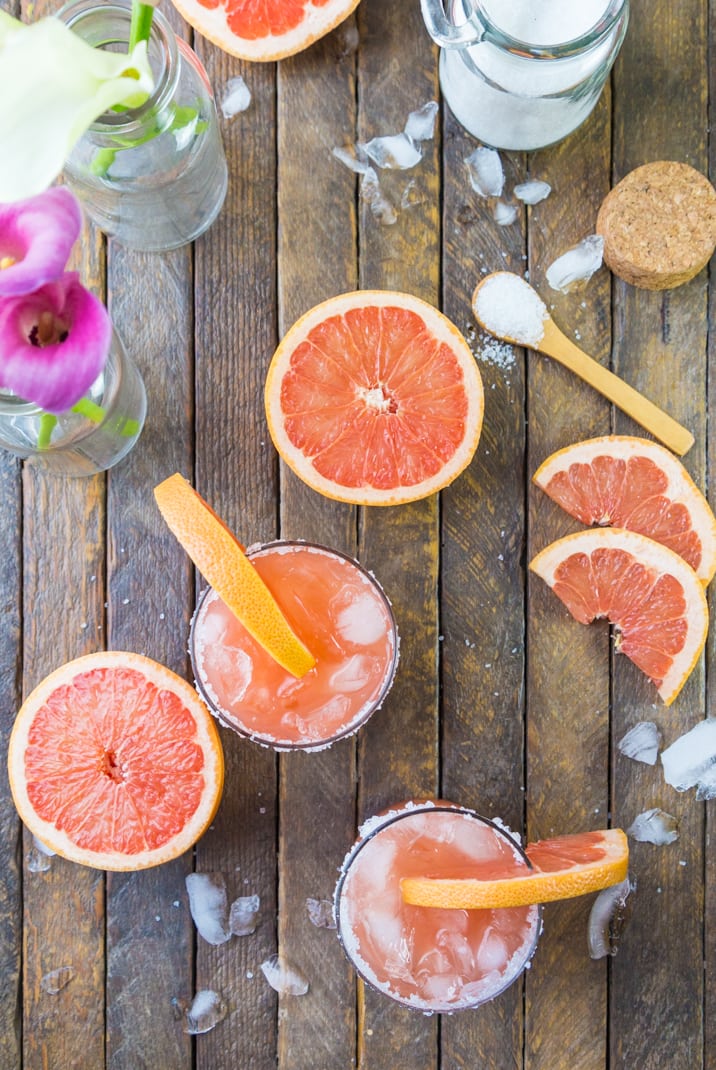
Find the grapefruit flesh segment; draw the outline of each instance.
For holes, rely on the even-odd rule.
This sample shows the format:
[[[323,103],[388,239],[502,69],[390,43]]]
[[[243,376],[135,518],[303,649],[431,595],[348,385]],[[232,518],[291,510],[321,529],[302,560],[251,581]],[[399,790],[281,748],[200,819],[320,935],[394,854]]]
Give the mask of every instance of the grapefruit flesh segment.
[[[525,852],[533,868],[523,875],[485,880],[418,877],[401,880],[401,891],[404,901],[415,906],[456,909],[480,909],[514,907],[547,902],[595,892],[624,880],[627,874],[629,857],[627,837],[620,828],[568,835],[526,845]]]
[[[38,839],[60,855],[93,867],[114,870],[146,868],[174,858],[193,845],[209,824],[219,803],[223,782],[223,758],[216,728],[207,709],[187,682],[159,664],[141,656],[123,652],[104,652],[77,659],[52,673],[26,699],[17,716],[10,741],[8,759],[13,796],[21,818]]]
[[[275,444],[284,461],[310,486],[329,497],[360,504],[394,504],[427,496],[451,482],[470,461],[480,438],[484,401],[481,379],[468,345],[454,326],[433,307],[408,295],[389,292],[356,292],[334,298],[313,309],[288,332],[275,354],[268,373],[265,393],[268,423]]]
[[[304,676],[315,664],[315,658],[293,631],[272,594],[236,538],[211,508],[180,474],[176,473],[155,487],[154,493],[157,504],[167,524],[211,587],[257,642],[288,672],[298,678]]]
[[[627,656],[650,677],[667,705],[673,701],[693,669],[705,643],[708,624],[708,610],[702,585],[691,567],[674,551],[636,532],[613,528],[598,528],[565,537],[553,543],[534,558],[529,567],[546,582],[578,621],[585,624],[599,618],[607,618],[617,628],[616,649]]]
[[[192,27],[228,53],[252,61],[276,61],[304,50],[347,18],[358,4],[358,0],[173,0],[174,5]]]
[[[704,584],[708,584],[716,570],[716,519],[708,503],[680,461],[665,448],[646,439],[628,436],[605,436],[577,443],[558,451],[547,458],[535,473],[533,480],[570,515],[587,525],[610,525],[637,531],[671,548],[689,563]]]

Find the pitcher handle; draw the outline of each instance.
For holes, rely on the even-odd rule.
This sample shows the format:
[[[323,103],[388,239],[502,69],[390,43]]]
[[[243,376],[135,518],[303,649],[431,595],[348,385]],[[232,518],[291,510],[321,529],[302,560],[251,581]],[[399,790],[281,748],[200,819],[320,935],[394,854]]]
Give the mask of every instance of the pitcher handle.
[[[445,13],[444,0],[420,0],[422,13],[425,24],[432,39],[440,46],[446,48],[457,48],[479,43],[484,37],[485,31],[476,11],[465,22],[458,26],[453,23]]]

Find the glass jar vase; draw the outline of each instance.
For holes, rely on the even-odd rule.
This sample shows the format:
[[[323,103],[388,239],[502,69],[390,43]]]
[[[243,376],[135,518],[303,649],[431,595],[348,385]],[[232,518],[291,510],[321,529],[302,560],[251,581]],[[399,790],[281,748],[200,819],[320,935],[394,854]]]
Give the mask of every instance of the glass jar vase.
[[[126,246],[142,251],[163,252],[183,246],[200,236],[217,217],[226,196],[228,173],[211,86],[198,57],[184,41],[177,38],[167,20],[155,8],[148,47],[149,60],[155,77],[155,91],[140,108],[111,110],[100,116],[77,142],[65,164],[64,179],[81,200],[88,215],[100,229]],[[58,17],[89,45],[112,51],[127,51],[131,19],[131,4],[125,0],[99,3],[95,0],[72,0],[58,12]]]
[[[119,337],[113,332],[111,347],[105,366],[86,395],[72,409],[55,416],[11,393],[0,390],[0,447],[52,473],[68,476],[89,476],[111,468],[124,458],[139,438],[146,416],[146,394],[140,373],[126,353]]]

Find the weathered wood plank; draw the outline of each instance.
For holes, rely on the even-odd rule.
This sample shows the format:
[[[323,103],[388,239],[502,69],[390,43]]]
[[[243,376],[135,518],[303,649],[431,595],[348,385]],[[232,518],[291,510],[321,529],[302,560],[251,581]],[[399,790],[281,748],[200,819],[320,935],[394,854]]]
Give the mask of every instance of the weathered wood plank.
[[[482,275],[494,270],[524,271],[525,220],[504,228],[494,223],[491,204],[473,192],[464,161],[477,145],[446,109],[444,138],[443,253],[443,308],[470,342],[482,376],[485,393],[485,416],[480,444],[471,466],[442,494],[441,533],[442,795],[490,817],[499,817],[519,834],[523,825],[524,704],[524,532],[525,374],[523,354],[477,331],[471,308],[472,291]],[[442,1058],[452,1067],[513,1067],[521,1065],[523,1044],[522,985],[517,984],[478,1011],[446,1017],[441,1028]],[[521,155],[502,153],[507,190],[524,178],[525,162]]]
[[[291,1070],[309,1070],[317,1065],[352,1066],[355,1043],[355,979],[333,930],[314,927],[309,920],[305,899],[332,899],[338,868],[354,834],[356,777],[355,741],[350,738],[321,753],[286,755],[280,757],[279,888],[279,952],[307,978],[311,987],[305,997],[279,1000],[279,1066]],[[352,139],[355,132],[355,55],[358,31],[352,17],[332,34],[303,53],[278,65],[278,222],[279,332],[281,336],[306,309],[335,294],[357,288],[357,233],[355,203],[355,176],[334,158],[330,149]],[[311,490],[281,466],[281,536],[312,540],[356,555],[356,508],[330,501]]]
[[[530,840],[608,825],[609,671],[608,640],[604,627],[584,628],[572,619],[554,595],[535,577],[529,577],[527,608],[527,836]],[[610,107],[608,91],[586,123],[565,142],[530,156],[530,173],[552,185],[552,195],[531,212],[529,231],[529,276],[548,304],[558,325],[596,359],[608,362],[610,282],[606,271],[594,277],[582,293],[556,294],[545,282],[546,267],[559,255],[594,230],[597,209],[609,186]],[[525,1066],[533,1070],[562,1065],[585,1070],[603,1066],[606,1059],[606,967],[589,961],[586,949],[586,927],[591,901],[576,900],[544,908],[544,932],[526,980],[526,1033]],[[529,479],[539,463],[556,448],[609,430],[609,406],[595,391],[549,360],[530,352],[528,356],[528,447],[526,476],[529,502],[528,561],[551,541],[576,529],[573,521],[537,490],[529,493]]]
[[[230,173],[226,203],[218,220],[196,247],[195,473],[198,489],[246,545],[277,535],[277,467],[265,429],[262,394],[266,366],[276,343],[276,186],[275,111],[276,74],[274,65],[238,63],[197,37],[196,46],[220,100],[229,77],[241,73],[253,96],[248,110],[221,124]],[[275,850],[277,831],[277,779],[275,755],[222,729],[226,766],[225,792],[214,823],[196,850],[196,870],[222,872],[226,876],[230,899],[257,893],[261,900],[261,923],[255,933],[214,948],[198,938],[196,987],[220,990],[229,1006],[228,1017],[211,1032],[196,1039],[196,1067],[247,1066],[268,1070],[276,1065],[276,997],[260,973],[259,964],[276,951],[277,876]]]
[[[633,843],[631,869],[638,886],[634,915],[621,951],[613,963],[610,1005],[612,1062],[615,1067],[643,1066],[646,1070],[667,1064],[679,1070],[703,1065],[703,804],[695,802],[693,791],[680,796],[664,783],[661,768],[628,762],[615,752],[612,807],[615,823],[629,824],[638,813],[657,805],[680,819],[679,842],[668,848]],[[707,165],[707,3],[696,0],[680,5],[678,13],[667,3],[636,5],[615,83],[614,174],[616,180],[641,163],[657,159],[682,160],[705,172]],[[704,272],[685,287],[653,294],[615,282],[615,369],[694,432],[697,442],[684,460],[698,485],[704,487],[707,311],[706,276]],[[654,720],[661,727],[665,747],[704,714],[703,665],[696,670],[676,702],[667,710],[655,697],[652,687],[632,667],[617,660],[614,671],[613,738],[615,742],[638,720]],[[658,106],[633,108],[633,100],[658,101]],[[617,413],[615,427],[623,430],[625,422]]]

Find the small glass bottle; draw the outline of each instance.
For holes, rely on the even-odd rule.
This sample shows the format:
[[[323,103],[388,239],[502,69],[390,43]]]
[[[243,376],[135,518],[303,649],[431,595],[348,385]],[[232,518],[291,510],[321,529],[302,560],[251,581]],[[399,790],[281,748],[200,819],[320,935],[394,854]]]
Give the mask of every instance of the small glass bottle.
[[[89,216],[100,229],[126,246],[143,251],[162,252],[181,247],[200,236],[216,218],[225,200],[228,173],[211,86],[199,59],[184,41],[177,38],[163,15],[155,9],[149,42],[149,59],[155,78],[155,90],[141,108],[107,111],[94,122],[76,144],[65,164],[64,178],[80,199]],[[97,48],[127,51],[132,7],[126,0],[99,3],[95,0],[72,0],[58,12],[58,17],[85,41]]]
[[[35,404],[8,392],[0,391],[0,447],[55,474],[70,476],[89,476],[111,468],[124,458],[139,438],[146,416],[146,394],[140,373],[126,353],[118,335],[113,331],[111,348],[104,368],[84,398],[71,409],[54,417]]]

